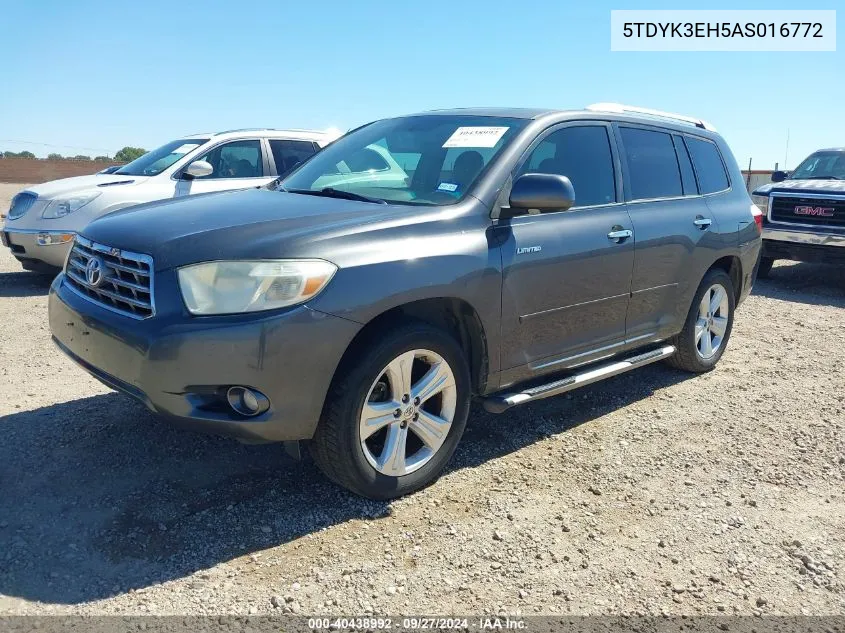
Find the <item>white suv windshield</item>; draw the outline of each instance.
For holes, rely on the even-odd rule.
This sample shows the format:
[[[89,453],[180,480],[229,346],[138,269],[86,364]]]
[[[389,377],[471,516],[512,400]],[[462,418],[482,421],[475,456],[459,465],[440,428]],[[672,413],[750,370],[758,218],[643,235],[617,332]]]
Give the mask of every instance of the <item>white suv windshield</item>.
[[[326,147],[281,182],[280,188],[293,193],[330,194],[403,204],[443,205],[452,204],[462,199],[494,160],[526,124],[527,120],[515,118],[444,114],[407,117],[378,121],[350,133]]]
[[[159,174],[187,154],[206,143],[209,139],[184,139],[173,141],[145,154],[137,159],[123,166],[113,173],[120,175],[145,176],[153,176]]]

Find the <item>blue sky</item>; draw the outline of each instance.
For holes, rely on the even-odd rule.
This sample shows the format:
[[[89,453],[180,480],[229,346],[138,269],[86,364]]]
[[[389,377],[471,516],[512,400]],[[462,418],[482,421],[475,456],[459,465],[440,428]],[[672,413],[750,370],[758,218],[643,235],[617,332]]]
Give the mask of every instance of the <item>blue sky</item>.
[[[335,126],[344,130],[372,119],[435,108],[484,105],[578,108],[596,101],[615,101],[702,116],[713,123],[726,138],[743,168],[752,156],[757,169],[785,160],[787,129],[790,134],[788,167],[818,147],[844,144],[845,43],[834,53],[649,53],[610,52],[610,9],[710,8],[775,9],[798,8],[802,3],[771,0],[736,3],[604,2],[469,0],[287,2],[118,2],[43,0],[4,3],[0,25],[0,150],[97,154],[134,144],[149,149],[184,134],[254,126],[322,128]],[[816,0],[809,9],[837,9],[837,30],[844,34],[842,1]]]

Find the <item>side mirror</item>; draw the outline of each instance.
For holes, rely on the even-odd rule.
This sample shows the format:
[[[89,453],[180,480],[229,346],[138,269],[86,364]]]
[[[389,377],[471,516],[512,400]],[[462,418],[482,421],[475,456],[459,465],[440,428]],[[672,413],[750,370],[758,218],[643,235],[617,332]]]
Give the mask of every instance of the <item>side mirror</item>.
[[[789,177],[789,172],[781,170],[773,171],[771,178],[771,182],[781,182],[785,180]]]
[[[521,212],[525,213],[535,209],[541,212],[552,211],[566,211],[575,204],[575,195],[574,188],[570,180],[565,176],[554,174],[528,173],[517,178],[512,187],[509,200],[512,216]]]
[[[213,174],[213,168],[211,164],[206,161],[198,160],[191,163],[183,172],[182,177],[185,179],[189,180],[200,177],[204,177]]]

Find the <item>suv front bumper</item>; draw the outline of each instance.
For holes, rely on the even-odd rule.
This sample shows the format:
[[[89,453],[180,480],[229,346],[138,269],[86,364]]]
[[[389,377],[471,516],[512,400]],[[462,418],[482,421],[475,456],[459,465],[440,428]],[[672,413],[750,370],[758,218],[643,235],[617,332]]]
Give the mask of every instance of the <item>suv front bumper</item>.
[[[766,224],[763,231],[763,257],[775,259],[787,259],[806,262],[833,263],[845,262],[845,232],[830,232],[816,231],[804,228],[775,228],[770,224]]]
[[[180,425],[198,430],[256,441],[280,441],[312,438],[320,417],[324,400],[339,361],[361,325],[300,306],[284,311],[215,317],[193,317],[185,312],[179,296],[177,309],[140,320],[114,313],[69,290],[61,273],[51,285],[49,300],[49,320],[53,338],[61,350],[100,381],[143,402],[148,408]],[[270,400],[269,410],[251,418],[239,415],[226,403],[225,392],[231,386],[245,386],[259,391]],[[165,295],[177,292],[174,274],[162,280]],[[157,305],[175,305],[159,296]]]

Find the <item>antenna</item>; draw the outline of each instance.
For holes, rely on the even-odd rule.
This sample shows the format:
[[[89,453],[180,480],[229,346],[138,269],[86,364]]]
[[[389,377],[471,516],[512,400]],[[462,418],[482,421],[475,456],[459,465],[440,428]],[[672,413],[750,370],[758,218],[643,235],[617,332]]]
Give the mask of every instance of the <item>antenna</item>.
[[[787,166],[788,164],[788,156],[789,146],[790,134],[790,130],[788,127],[787,132],[786,143],[785,156],[784,165]]]

